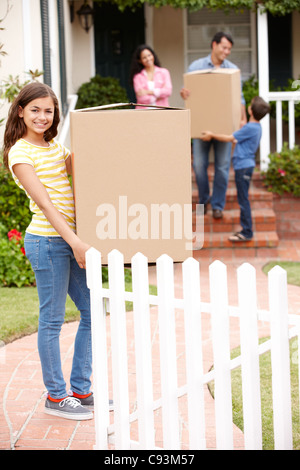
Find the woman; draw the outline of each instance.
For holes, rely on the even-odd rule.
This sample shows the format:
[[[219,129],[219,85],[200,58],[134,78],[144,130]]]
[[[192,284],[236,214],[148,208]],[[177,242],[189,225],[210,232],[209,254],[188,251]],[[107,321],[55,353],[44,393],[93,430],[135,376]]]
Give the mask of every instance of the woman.
[[[135,92],[137,103],[143,105],[169,107],[169,97],[172,92],[172,84],[169,71],[161,66],[158,58],[154,51],[148,45],[140,45],[136,50],[133,56],[131,68],[130,80]],[[142,108],[142,106],[138,106],[135,108]]]

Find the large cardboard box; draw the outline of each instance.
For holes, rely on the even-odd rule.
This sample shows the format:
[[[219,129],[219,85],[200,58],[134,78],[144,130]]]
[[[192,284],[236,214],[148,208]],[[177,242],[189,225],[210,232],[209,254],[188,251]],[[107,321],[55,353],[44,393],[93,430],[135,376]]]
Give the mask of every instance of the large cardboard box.
[[[190,95],[185,102],[185,107],[191,111],[191,137],[199,138],[203,131],[209,130],[215,133],[231,134],[239,128],[241,117],[241,86],[240,71],[236,69],[217,68],[213,69],[201,70],[184,74],[184,87],[190,91]]]
[[[117,249],[124,254],[125,263],[130,263],[132,256],[139,251],[148,257],[148,262],[155,262],[160,255],[167,254],[175,261],[183,261],[192,254],[192,235],[190,121],[190,110],[167,108],[145,109],[127,109],[122,105],[120,109],[113,109],[109,106],[72,111],[70,116],[71,128],[71,144],[73,164],[73,178],[76,212],[77,233],[80,238],[100,251],[103,263],[107,264],[107,255],[112,249]]]

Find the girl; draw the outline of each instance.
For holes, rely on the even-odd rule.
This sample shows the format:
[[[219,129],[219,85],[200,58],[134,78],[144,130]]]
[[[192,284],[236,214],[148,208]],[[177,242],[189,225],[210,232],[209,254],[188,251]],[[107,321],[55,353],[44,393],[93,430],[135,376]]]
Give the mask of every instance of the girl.
[[[30,200],[30,208],[33,213],[32,221],[26,230],[25,241],[25,251],[35,273],[40,306],[38,337],[38,346],[44,381],[48,393],[45,405],[45,412],[71,419],[81,420],[93,418],[93,413],[83,406],[93,404],[93,397],[90,391],[92,365],[90,306],[90,294],[86,284],[85,254],[89,247],[77,237],[75,230],[74,198],[67,175],[72,173],[70,152],[54,139],[60,119],[58,101],[53,91],[45,84],[35,82],[27,85],[22,89],[10,108],[4,136],[4,163],[10,170],[17,185],[25,191]],[[59,339],[61,328],[64,321],[66,296],[68,292],[80,312],[81,317],[75,341],[73,362],[70,380],[72,394],[68,396],[61,366]]]
[[[168,99],[172,92],[172,85],[169,71],[166,69],[161,67],[157,56],[153,49],[146,45],[140,45],[135,52],[132,59],[130,79],[136,95],[137,103],[139,104],[148,105],[169,106],[169,102]]]

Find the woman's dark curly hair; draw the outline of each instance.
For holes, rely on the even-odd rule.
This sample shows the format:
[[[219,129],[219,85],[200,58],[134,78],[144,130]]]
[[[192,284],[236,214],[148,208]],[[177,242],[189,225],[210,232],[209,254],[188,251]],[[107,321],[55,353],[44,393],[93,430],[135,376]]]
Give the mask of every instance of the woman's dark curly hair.
[[[130,84],[133,85],[133,79],[136,74],[140,73],[143,69],[144,67],[141,62],[140,57],[142,52],[146,49],[150,51],[153,54],[154,58],[154,65],[161,67],[160,62],[156,54],[153,49],[149,46],[145,44],[141,44],[143,45],[139,45],[133,54],[132,59],[130,73]]]

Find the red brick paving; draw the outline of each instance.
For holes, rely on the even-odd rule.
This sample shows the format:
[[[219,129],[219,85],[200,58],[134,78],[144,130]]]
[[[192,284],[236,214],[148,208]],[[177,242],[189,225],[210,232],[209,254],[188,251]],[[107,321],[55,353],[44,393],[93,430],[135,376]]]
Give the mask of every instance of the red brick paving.
[[[0,449],[35,450],[49,449],[54,450],[92,450],[95,442],[94,420],[79,422],[49,416],[43,412],[44,402],[44,391],[37,349],[37,335],[33,334],[6,345],[0,349],[0,364],[1,368],[0,381]],[[268,308],[267,287],[267,278],[262,272],[261,267],[270,259],[293,260],[298,261],[300,257],[300,241],[281,241],[275,251],[268,248],[259,250],[260,258],[256,257],[255,249],[215,250],[204,250],[198,257],[200,263],[202,302],[209,302],[209,290],[208,265],[217,258],[227,264],[229,305],[237,305],[236,278],[236,268],[246,260],[257,268],[258,308]],[[77,323],[64,324],[61,335],[61,352],[65,377],[69,376],[71,365],[74,339]],[[214,413],[214,401],[205,387],[206,419],[206,442],[209,449],[216,448]],[[209,320],[203,315],[203,350],[205,372],[209,369],[213,362],[209,333]],[[180,399],[180,422],[182,449],[188,449],[188,427],[184,399]],[[289,312],[297,314],[300,310],[300,288],[288,285]],[[155,411],[156,431],[156,445],[162,446],[162,438],[160,412]],[[235,449],[244,449],[243,433],[233,425]],[[232,319],[232,327],[231,348],[239,345],[238,321]],[[135,405],[134,366],[129,364],[132,381],[130,388],[130,405],[132,409]],[[181,276],[180,265],[175,265],[176,295],[181,296]],[[178,364],[178,382],[184,381],[184,372],[180,367],[182,357],[179,353]],[[150,283],[155,283],[155,268],[149,268]],[[259,332],[260,336],[267,336],[266,325],[260,325]],[[178,343],[182,344],[180,337],[184,328],[177,328]],[[132,435],[136,439],[137,427],[135,423],[132,427]],[[156,327],[155,312],[151,313],[154,320],[152,328]],[[129,361],[134,360],[134,355],[129,353]],[[134,341],[128,340],[128,344],[131,348]],[[128,323],[133,320],[128,312]],[[155,340],[152,349],[156,350],[157,344]],[[177,316],[180,325],[180,312]],[[109,418],[113,421],[113,412]]]

